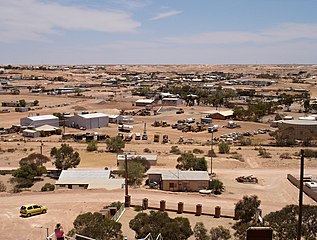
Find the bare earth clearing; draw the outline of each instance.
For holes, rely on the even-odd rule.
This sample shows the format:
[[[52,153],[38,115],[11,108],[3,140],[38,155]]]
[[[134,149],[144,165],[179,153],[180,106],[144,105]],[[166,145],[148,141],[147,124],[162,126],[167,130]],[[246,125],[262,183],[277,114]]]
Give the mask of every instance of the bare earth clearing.
[[[232,154],[218,154],[218,146],[213,147],[218,156],[213,159],[213,171],[224,184],[226,189],[222,195],[201,195],[197,193],[178,193],[147,189],[143,186],[136,189],[130,189],[133,204],[141,204],[142,198],[149,198],[149,206],[159,206],[159,200],[166,200],[167,208],[177,208],[178,201],[183,201],[185,209],[195,210],[196,204],[203,204],[203,212],[214,213],[215,206],[221,206],[222,213],[226,215],[233,215],[234,204],[245,195],[257,195],[262,202],[263,215],[280,209],[286,205],[298,203],[298,190],[285,177],[289,173],[299,176],[299,157],[294,155],[299,152],[301,148],[281,148],[265,146],[266,150],[271,154],[273,158],[261,158],[255,147],[275,141],[267,134],[259,134],[251,137],[256,146],[232,146],[230,152],[235,152],[243,156],[240,160],[232,158]],[[103,207],[115,201],[124,201],[124,189],[112,190],[61,190],[47,193],[39,191],[46,182],[55,183],[54,179],[45,178],[33,186],[30,191],[15,194],[11,193],[12,187],[8,181],[12,175],[0,175],[0,180],[7,185],[7,193],[0,193],[0,221],[1,239],[13,240],[18,239],[44,239],[47,227],[51,234],[56,223],[61,222],[67,232],[72,228],[72,224],[77,215],[90,211],[98,211]],[[177,145],[181,151],[191,151],[196,148],[205,151],[198,157],[205,156],[208,163],[210,158],[205,155],[212,147],[205,144],[211,139],[211,134],[206,131],[195,133],[184,133],[170,127],[151,127],[154,120],[165,121],[172,125],[178,120],[191,117],[198,119],[202,117],[201,111],[212,110],[216,108],[204,106],[196,106],[192,107],[180,106],[178,107],[163,107],[161,113],[156,116],[134,116],[133,132],[143,132],[145,122],[149,137],[149,141],[139,141],[133,140],[127,144],[124,150],[141,154],[146,147],[159,156],[157,165],[151,169],[175,169],[178,156],[170,153],[171,146]],[[10,101],[24,99],[28,101],[39,100],[40,105],[30,112],[18,113],[13,110],[9,113],[1,113],[0,118],[0,126],[5,128],[19,123],[20,118],[37,114],[51,114],[55,112],[102,112],[108,114],[118,114],[121,109],[130,110],[141,109],[131,105],[139,97],[127,94],[128,88],[118,89],[115,98],[111,89],[106,89],[102,87],[84,93],[86,97],[76,97],[72,94],[59,96],[51,96],[44,94],[33,94],[26,90],[22,90],[20,95],[0,95],[0,101]],[[52,147],[59,147],[61,143],[61,136],[33,139],[25,139],[19,134],[0,135],[2,140],[0,144],[0,169],[13,169],[19,167],[19,160],[34,152],[40,153],[41,139],[43,142],[43,154],[49,156]],[[87,144],[67,141],[81,155],[81,162],[78,168],[84,169],[105,168],[116,169],[116,154],[105,152],[106,143],[98,143],[98,152],[91,153],[86,151]],[[212,65],[208,71],[252,72],[256,73],[268,71],[272,73],[277,72],[300,71],[295,67],[285,66],[285,70],[274,68],[270,66]],[[215,139],[230,132],[252,132],[258,129],[270,129],[268,120],[275,117],[270,115],[264,119],[263,123],[239,122],[242,128],[236,129],[221,128],[228,122],[214,119],[213,123],[220,126],[219,131],[214,133]],[[131,66],[129,70],[148,71],[155,69],[163,72],[183,69],[184,72],[201,72],[206,70],[209,66]],[[28,218],[20,218],[19,213],[20,205],[28,203],[39,203],[48,207],[48,213]],[[229,228],[235,221],[224,218],[217,219],[205,216],[198,217],[186,214],[180,215],[190,218],[192,228],[197,221],[202,221],[208,229],[215,226],[222,225]],[[313,97],[317,97],[317,87],[316,81],[303,84],[294,84],[286,80],[282,80],[272,88],[290,87],[310,89]],[[66,127],[66,133],[75,133],[96,132],[116,136],[118,132],[116,124],[110,124],[109,127],[82,131]],[[137,213],[132,209],[128,209],[121,219],[123,233],[133,240],[134,233],[128,226],[130,220]],[[70,83],[93,83],[97,81],[84,75],[61,72],[57,74],[70,78]],[[317,177],[317,159],[305,159],[305,173]],[[260,184],[243,184],[236,182],[235,178],[244,175],[252,175],[258,178]],[[153,143],[153,134],[169,134],[169,144]],[[194,139],[194,145],[178,145],[177,141],[181,135],[185,139]],[[55,72],[42,72],[26,71],[24,75],[39,75],[58,76]],[[43,81],[46,86],[53,87],[64,87],[63,83]],[[293,159],[280,159],[281,153],[289,153]],[[317,204],[305,195],[304,204]],[[29,84],[36,84],[36,81],[20,81],[18,85]],[[180,107],[184,109],[186,113],[179,115],[174,114]],[[286,114],[297,117],[304,115],[293,111]],[[50,161],[45,167],[54,169],[54,165]],[[117,67],[112,66],[112,70],[116,71]],[[169,215],[175,217],[175,212]]]

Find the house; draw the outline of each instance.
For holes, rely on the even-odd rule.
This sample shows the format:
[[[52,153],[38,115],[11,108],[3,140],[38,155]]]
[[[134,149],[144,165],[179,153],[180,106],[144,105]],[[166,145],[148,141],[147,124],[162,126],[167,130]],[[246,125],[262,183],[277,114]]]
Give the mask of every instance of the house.
[[[157,163],[157,155],[144,154],[142,155],[127,154],[127,160],[130,160],[137,157],[144,158],[149,162],[151,166],[155,166]],[[117,166],[120,166],[125,164],[125,154],[118,154],[117,157]]]
[[[35,128],[38,127],[45,125],[50,125],[55,127],[59,127],[59,118],[53,115],[39,115],[37,116],[31,116],[24,118],[20,119],[20,124],[23,126],[34,126]]]
[[[75,114],[74,116],[70,117],[68,122],[69,126],[77,128],[83,128],[87,129],[98,128],[107,127],[109,122],[109,116],[103,113],[93,113],[91,114]]]
[[[138,99],[138,101],[137,99],[135,103],[137,107],[138,106],[144,106],[151,105],[149,106],[153,105],[154,101],[153,99]]]
[[[109,123],[123,124],[124,123],[133,123],[134,121],[134,119],[133,118],[121,115],[109,115]]]
[[[205,115],[213,119],[217,119],[224,120],[229,119],[233,117],[233,113],[235,113],[231,110],[221,111],[216,110],[212,110],[210,111],[200,112],[203,114],[207,114]]]
[[[178,106],[182,104],[182,99],[176,97],[174,98],[170,98],[172,97],[168,98],[166,97],[162,99],[162,105]]]
[[[118,189],[124,187],[124,179],[117,179],[111,178],[111,171],[102,169],[93,170],[81,169],[73,169],[69,170],[62,170],[58,180],[55,182],[56,189]]]
[[[202,189],[208,189],[210,180],[209,175],[207,171],[183,171],[177,170],[157,171],[153,171],[149,170],[147,173],[149,181],[153,181],[157,182],[161,190],[170,191],[198,191]]]
[[[35,128],[36,131],[43,134],[40,135],[47,136],[51,136],[49,135],[57,134],[59,130],[60,133],[58,134],[61,134],[61,131],[59,127],[55,127],[50,125],[45,125]]]

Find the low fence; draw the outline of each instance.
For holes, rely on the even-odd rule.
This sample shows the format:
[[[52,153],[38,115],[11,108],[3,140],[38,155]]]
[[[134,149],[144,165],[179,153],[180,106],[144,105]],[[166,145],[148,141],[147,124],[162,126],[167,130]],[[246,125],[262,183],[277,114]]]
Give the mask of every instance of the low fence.
[[[314,191],[310,188],[305,185],[304,184],[303,189],[304,193],[315,201],[317,202],[317,192]],[[300,181],[292,175],[288,173],[287,178],[292,184],[298,188],[300,188]]]
[[[186,204],[186,205],[182,202],[178,202],[176,205],[174,201],[172,205],[170,202],[167,208],[167,203],[164,199],[158,202],[151,202],[151,204],[149,204],[149,202],[147,198],[143,198],[145,199],[139,200],[141,204],[136,204],[137,200],[134,200],[132,204],[131,202],[131,198],[130,200],[127,207],[132,207],[141,206],[143,210],[151,209],[161,211],[175,212],[179,214],[185,213],[186,214],[192,214],[198,216],[202,215],[211,216],[215,218],[228,218],[236,220],[238,220],[238,216],[235,210],[233,209],[231,210],[232,214],[229,213],[229,211],[225,211],[226,213],[222,212],[221,206],[215,206],[213,212],[213,209],[209,207],[205,209],[202,204],[190,205]]]

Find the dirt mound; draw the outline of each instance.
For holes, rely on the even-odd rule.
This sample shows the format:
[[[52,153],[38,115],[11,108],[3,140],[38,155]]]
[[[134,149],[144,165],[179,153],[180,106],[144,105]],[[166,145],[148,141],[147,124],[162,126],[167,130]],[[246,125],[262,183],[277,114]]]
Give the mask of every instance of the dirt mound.
[[[88,110],[84,107],[80,106],[73,106],[75,107],[71,107],[76,111],[81,111]]]

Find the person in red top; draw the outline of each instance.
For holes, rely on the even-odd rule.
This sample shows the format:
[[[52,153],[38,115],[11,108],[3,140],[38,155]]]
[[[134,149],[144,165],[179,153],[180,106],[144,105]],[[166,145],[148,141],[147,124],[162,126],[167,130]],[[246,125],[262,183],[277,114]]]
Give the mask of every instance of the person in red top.
[[[59,240],[64,240],[64,232],[62,227],[60,223],[58,223],[55,228],[54,232],[55,232],[56,239]]]

